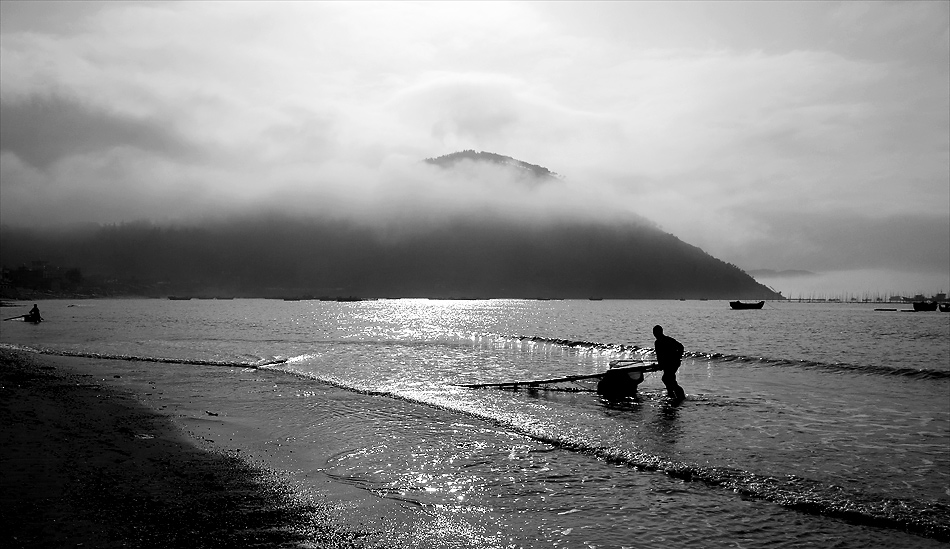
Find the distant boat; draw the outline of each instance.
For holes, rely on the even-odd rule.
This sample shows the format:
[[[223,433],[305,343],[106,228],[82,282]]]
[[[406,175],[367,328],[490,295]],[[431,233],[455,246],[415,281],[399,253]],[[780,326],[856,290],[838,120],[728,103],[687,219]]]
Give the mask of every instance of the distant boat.
[[[730,305],[732,309],[740,310],[747,309],[762,309],[766,301],[761,301],[754,303],[747,303],[739,301],[731,301]]]
[[[21,320],[24,322],[29,323],[38,324],[43,321],[42,317],[37,314],[31,313],[26,314],[13,317],[3,319],[4,321],[15,320]]]
[[[950,303],[940,303],[939,306],[939,310],[942,312],[950,312]]]
[[[913,301],[913,307],[914,311],[937,311],[938,303],[934,301]]]
[[[188,300],[192,299],[191,297],[179,296],[168,296],[168,299],[171,300]]]

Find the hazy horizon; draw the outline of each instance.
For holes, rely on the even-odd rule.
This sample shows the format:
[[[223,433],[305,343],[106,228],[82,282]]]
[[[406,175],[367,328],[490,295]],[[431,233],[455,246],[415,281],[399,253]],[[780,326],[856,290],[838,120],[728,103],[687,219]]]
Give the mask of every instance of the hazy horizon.
[[[381,3],[214,3],[136,2],[31,3],[0,2],[0,222],[15,226],[152,221],[159,223],[197,222],[269,211],[378,224],[405,223],[419,229],[455,216],[508,217],[545,223],[560,218],[604,223],[641,218],[741,269],[810,270],[821,276],[769,285],[784,293],[938,292],[950,290],[950,2],[853,2]],[[543,185],[525,185],[519,174],[496,166],[468,165],[449,173],[422,160],[466,149],[493,152],[545,167],[564,177]]]
[[[920,295],[930,298],[939,293],[947,293],[950,287],[941,273],[919,273],[895,270],[877,269],[861,269],[840,271],[818,272],[805,276],[780,277],[753,275],[755,280],[780,293],[788,299],[866,299],[873,300],[899,296],[909,298]]]

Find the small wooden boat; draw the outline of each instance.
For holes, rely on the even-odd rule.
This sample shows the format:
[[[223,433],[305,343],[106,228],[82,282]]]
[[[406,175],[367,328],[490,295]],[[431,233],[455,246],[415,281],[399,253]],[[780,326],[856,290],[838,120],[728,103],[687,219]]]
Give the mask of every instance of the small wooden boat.
[[[754,303],[747,303],[739,301],[731,301],[730,305],[732,309],[740,310],[749,309],[762,309],[766,301],[761,301]]]
[[[4,321],[17,320],[21,320],[30,323],[37,324],[43,321],[42,317],[40,315],[33,313],[26,314],[3,319]]]
[[[923,311],[937,311],[938,303],[934,301],[913,301],[913,307],[914,311],[922,312]]]
[[[940,303],[939,306],[939,310],[942,312],[950,312],[950,303]]]

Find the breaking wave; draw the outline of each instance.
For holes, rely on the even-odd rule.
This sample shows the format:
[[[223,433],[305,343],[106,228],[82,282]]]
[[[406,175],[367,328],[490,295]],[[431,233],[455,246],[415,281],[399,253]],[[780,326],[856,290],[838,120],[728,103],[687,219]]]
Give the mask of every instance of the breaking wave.
[[[894,376],[925,380],[937,380],[950,379],[950,370],[943,370],[923,368],[899,368],[861,364],[839,363],[829,363],[817,361],[735,355],[712,352],[688,352],[684,356],[700,360],[725,363],[736,362],[784,367],[783,366],[830,371],[860,373],[871,375]],[[653,354],[652,348],[629,345],[551,338],[536,336],[524,336],[520,335],[513,338],[522,341],[527,341],[560,346],[576,350],[582,350],[594,352],[606,352],[640,356]]]

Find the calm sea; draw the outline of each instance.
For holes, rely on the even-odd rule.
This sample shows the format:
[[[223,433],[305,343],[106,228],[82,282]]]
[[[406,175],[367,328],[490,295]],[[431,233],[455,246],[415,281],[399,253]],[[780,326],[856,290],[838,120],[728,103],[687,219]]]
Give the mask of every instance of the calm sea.
[[[734,311],[723,301],[388,300],[353,302],[194,299],[189,301],[147,300],[44,301],[39,304],[47,323],[3,322],[0,343],[58,354],[149,360],[148,369],[200,369],[203,375],[255,384],[247,371],[267,372],[260,385],[282,376],[313,387],[295,394],[306,405],[275,412],[264,398],[253,412],[265,421],[274,416],[273,437],[295,437],[298,463],[307,460],[306,443],[317,430],[334,433],[332,457],[319,465],[319,472],[378,497],[402,502],[417,520],[378,525],[377,539],[418,547],[944,547],[950,536],[950,314],[876,311],[873,304],[768,303],[763,310]],[[688,352],[677,378],[690,396],[679,405],[668,402],[658,374],[648,374],[638,399],[612,404],[591,393],[463,388],[458,384],[546,378],[603,371],[614,358],[650,358],[654,324],[683,343]]]

